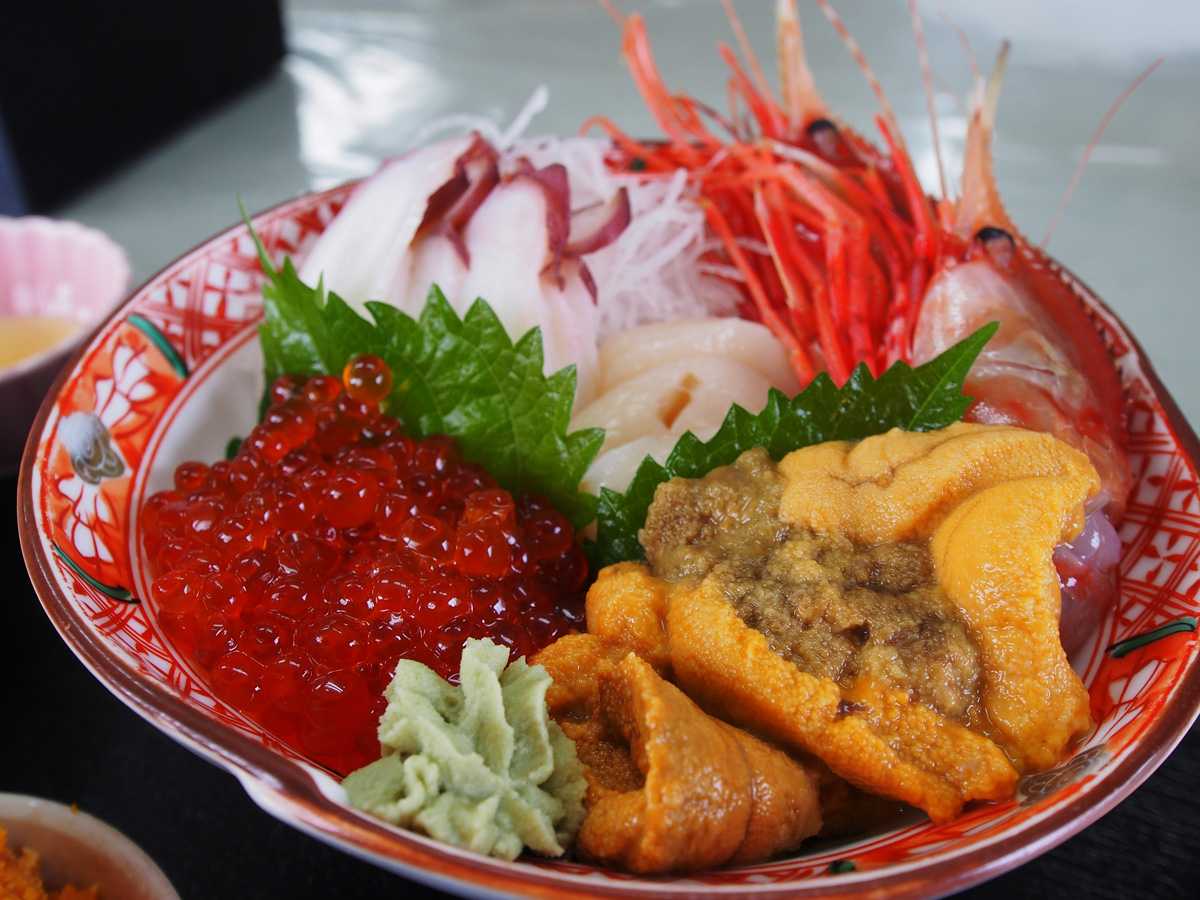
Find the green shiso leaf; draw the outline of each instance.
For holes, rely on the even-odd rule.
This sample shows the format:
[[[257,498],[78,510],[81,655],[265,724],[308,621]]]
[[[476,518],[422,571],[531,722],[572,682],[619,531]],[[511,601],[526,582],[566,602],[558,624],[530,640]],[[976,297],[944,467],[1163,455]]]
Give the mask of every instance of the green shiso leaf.
[[[303,283],[289,258],[277,270],[251,227],[268,283],[263,287],[264,319],[259,329],[268,387],[280,375],[340,374],[348,361],[363,352],[378,355],[390,366],[395,383],[382,408],[402,421],[406,434],[418,441],[441,432],[457,439],[465,459],[483,465],[498,484],[515,494],[542,494],[578,528],[596,518],[597,498],[578,489],[583,477],[603,442],[602,428],[567,433],[577,379],[574,366],[544,376],[542,337],[536,327],[513,343],[492,308],[479,298],[460,319],[439,288],[432,288],[420,317],[416,320],[392,306],[374,301],[366,305],[373,322],[358,314],[337,295]]]
[[[732,407],[718,432],[705,443],[689,432],[681,437],[663,465],[646,456],[624,494],[601,488],[596,535],[587,548],[593,570],[617,562],[645,558],[638,536],[658,486],[674,477],[699,478],[715,468],[733,463],[742,452],[762,445],[776,461],[794,449],[833,440],[859,440],[897,427],[909,431],[928,431],[946,427],[961,419],[972,399],[962,394],[964,379],[979,352],[999,327],[992,322],[917,369],[899,361],[875,379],[864,364],[858,365],[840,390],[825,372],[820,374],[794,399],[773,388],[764,409],[755,416],[737,405]]]

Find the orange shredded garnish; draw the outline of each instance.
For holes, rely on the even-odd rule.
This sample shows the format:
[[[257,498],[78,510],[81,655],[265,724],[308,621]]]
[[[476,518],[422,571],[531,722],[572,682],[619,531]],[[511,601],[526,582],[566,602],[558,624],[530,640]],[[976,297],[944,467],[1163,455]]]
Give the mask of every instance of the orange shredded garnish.
[[[0,898],[7,900],[98,900],[98,887],[82,889],[68,885],[59,890],[48,892],[43,883],[39,868],[39,853],[28,847],[22,848],[19,857],[7,846],[7,831],[0,825]]]

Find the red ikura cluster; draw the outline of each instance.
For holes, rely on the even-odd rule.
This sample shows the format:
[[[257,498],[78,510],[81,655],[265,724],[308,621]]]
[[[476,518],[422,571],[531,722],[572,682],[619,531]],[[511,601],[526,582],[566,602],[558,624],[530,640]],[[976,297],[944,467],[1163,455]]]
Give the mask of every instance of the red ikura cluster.
[[[482,467],[462,460],[456,442],[442,435],[415,442],[378,405],[391,389],[392,374],[378,357],[361,356],[347,365],[342,377],[279,378],[272,386],[270,410],[229,461],[180,464],[174,475],[175,489],[154,494],[144,505],[140,520],[143,546],[155,574],[150,597],[158,622],[180,652],[193,658],[219,698],[257,721],[285,743],[336,772],[348,773],[379,756],[375,728],[384,704],[382,693],[400,657],[418,660],[448,679],[456,678],[464,639],[488,637],[525,656],[583,624],[583,590],[588,568],[569,521],[539,496],[516,497],[499,488]]]

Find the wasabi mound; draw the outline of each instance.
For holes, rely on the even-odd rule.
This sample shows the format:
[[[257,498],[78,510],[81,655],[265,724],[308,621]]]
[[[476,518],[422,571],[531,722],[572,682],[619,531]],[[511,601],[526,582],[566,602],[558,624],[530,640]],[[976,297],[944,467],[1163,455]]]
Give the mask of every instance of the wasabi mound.
[[[528,666],[522,657],[508,666],[508,648],[485,640],[468,639],[463,650],[459,686],[449,685],[423,664],[401,659],[385,694],[388,704],[377,729],[384,757],[348,775],[342,784],[353,806],[389,822],[480,853],[512,860],[526,847],[548,856],[561,856],[583,822],[586,785],[573,743],[546,714],[545,694],[552,681],[543,666]]]

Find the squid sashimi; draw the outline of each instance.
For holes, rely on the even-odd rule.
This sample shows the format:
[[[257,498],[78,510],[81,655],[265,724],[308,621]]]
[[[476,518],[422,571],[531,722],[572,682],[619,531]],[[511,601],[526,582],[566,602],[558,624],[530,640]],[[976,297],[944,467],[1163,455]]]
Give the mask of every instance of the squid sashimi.
[[[325,288],[337,293],[352,306],[359,308],[368,300],[378,300],[391,293],[389,281],[421,225],[434,192],[454,176],[456,163],[471,147],[474,138],[465,135],[442,144],[417,149],[385,164],[367,183],[368,189],[357,190],[308,251],[299,270],[300,278],[312,286],[323,280]]]
[[[619,332],[603,342],[599,350],[602,388],[607,389],[625,380],[639,375],[658,365],[688,357],[712,355],[728,358],[754,370],[774,386],[792,396],[801,386],[788,364],[786,353],[779,341],[762,325],[745,319],[728,318],[684,319],[655,323]]]

